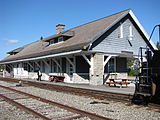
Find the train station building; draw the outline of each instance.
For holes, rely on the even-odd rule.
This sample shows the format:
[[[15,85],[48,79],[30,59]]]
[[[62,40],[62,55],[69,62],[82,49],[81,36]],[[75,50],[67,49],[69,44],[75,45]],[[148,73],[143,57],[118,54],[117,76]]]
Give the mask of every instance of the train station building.
[[[4,74],[5,77],[7,77],[37,79],[37,72],[39,69],[42,73],[42,80],[49,80],[50,75],[64,76],[64,82],[69,83],[74,83],[96,85],[103,85],[115,72],[118,77],[123,78],[127,78],[127,61],[130,59],[134,59],[138,57],[139,47],[143,47],[156,48],[156,47],[152,41],[148,41],[149,37],[140,23],[134,14],[131,10],[126,10],[107,17],[90,22],[68,30],[65,30],[65,25],[61,24],[57,24],[55,28],[56,30],[56,34],[52,36],[46,38],[42,38],[30,44],[25,45],[21,47],[8,52],[9,56],[0,61],[0,64],[5,66],[6,70]]]

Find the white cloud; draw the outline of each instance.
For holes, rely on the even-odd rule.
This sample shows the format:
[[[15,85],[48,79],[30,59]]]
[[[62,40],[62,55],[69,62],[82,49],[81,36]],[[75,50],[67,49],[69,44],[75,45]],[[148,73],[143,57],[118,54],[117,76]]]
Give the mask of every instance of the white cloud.
[[[12,44],[13,43],[14,44],[20,42],[17,40],[7,40],[7,42]]]

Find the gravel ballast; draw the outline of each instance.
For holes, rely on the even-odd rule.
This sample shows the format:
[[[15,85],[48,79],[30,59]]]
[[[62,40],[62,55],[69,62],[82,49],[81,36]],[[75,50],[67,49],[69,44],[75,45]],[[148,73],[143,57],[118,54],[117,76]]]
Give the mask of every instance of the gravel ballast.
[[[43,120],[38,118],[37,118],[33,116],[33,115],[23,111],[20,109],[4,101],[1,101],[0,104],[0,120]]]
[[[47,90],[38,88],[32,86],[16,87],[15,88],[15,84],[8,83],[0,81],[0,84],[3,85],[10,87],[12,87],[15,89],[32,94],[38,96],[54,101],[60,103],[70,106],[75,107],[79,109],[87,111],[98,114],[102,116],[104,116],[108,118],[124,120],[160,120],[160,111],[156,109],[151,109],[148,107],[133,105],[131,105],[127,103],[126,104],[124,103],[111,101],[103,100],[81,96],[64,93],[60,92],[52,91]]]

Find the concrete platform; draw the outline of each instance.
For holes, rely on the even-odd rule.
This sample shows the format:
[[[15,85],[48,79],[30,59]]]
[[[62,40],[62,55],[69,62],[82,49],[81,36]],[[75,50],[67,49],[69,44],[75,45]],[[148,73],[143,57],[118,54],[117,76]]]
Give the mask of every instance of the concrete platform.
[[[40,81],[39,81],[31,79],[20,79],[23,80],[32,81],[40,83],[49,84],[59,85],[62,86],[66,86],[78,88],[82,88],[86,89],[95,90],[101,91],[104,92],[102,91],[111,92],[117,93],[128,94],[133,95],[135,90],[135,84],[133,83],[128,84],[128,88],[127,89],[125,85],[123,85],[121,89],[121,87],[117,85],[117,87],[112,86],[110,87],[107,85],[95,86],[87,84],[77,84],[73,83],[75,84],[71,83],[58,82],[54,83],[56,82],[42,81],[44,80]]]

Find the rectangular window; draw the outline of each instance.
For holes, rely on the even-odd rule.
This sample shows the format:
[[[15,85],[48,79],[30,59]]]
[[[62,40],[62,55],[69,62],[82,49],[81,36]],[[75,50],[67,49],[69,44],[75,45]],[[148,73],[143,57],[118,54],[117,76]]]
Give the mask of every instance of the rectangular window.
[[[133,38],[133,32],[131,24],[129,27],[129,37],[128,35],[129,40],[132,40]]]
[[[54,43],[58,43],[58,39],[56,37],[54,40]]]
[[[123,24],[121,22],[120,27],[120,38],[123,38]]]
[[[133,35],[132,26],[130,24],[129,29],[129,33],[132,38]]]
[[[58,42],[62,42],[63,40],[63,36],[58,38]]]
[[[54,39],[52,40],[50,40],[50,45],[53,44],[54,44]]]

